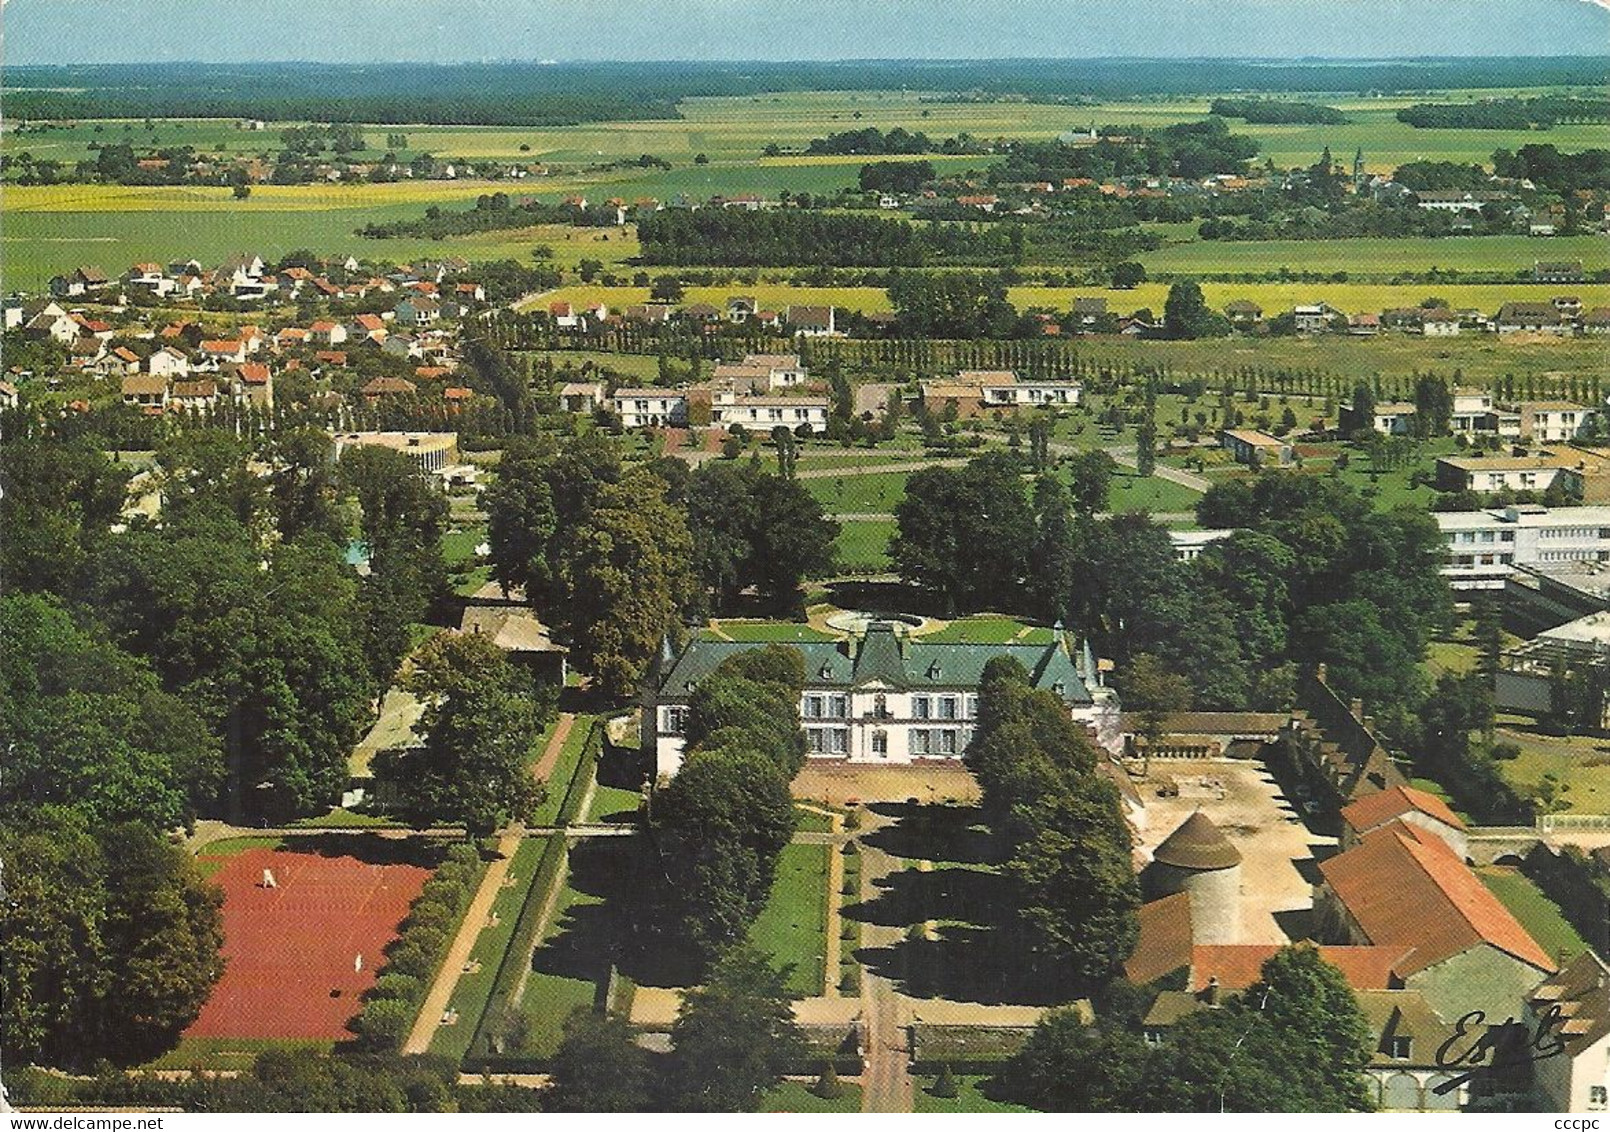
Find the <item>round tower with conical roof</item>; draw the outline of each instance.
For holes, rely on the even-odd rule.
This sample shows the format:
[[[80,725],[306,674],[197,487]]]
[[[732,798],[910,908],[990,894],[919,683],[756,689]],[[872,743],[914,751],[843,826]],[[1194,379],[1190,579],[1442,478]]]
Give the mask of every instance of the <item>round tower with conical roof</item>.
[[[1211,819],[1197,809],[1155,849],[1145,880],[1156,897],[1185,892],[1190,898],[1193,943],[1203,944],[1230,944],[1240,942],[1241,919],[1240,880],[1241,855]]]

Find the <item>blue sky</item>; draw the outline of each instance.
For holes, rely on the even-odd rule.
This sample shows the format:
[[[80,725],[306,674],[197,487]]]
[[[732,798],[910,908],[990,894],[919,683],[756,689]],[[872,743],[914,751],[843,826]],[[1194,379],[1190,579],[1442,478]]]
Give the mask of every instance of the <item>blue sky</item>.
[[[1610,0],[972,0],[253,0],[5,0],[3,57],[6,64],[185,60],[228,62],[302,60],[339,62],[529,60],[944,58],[1137,56],[1324,57],[1368,58],[1423,55],[1610,54]]]

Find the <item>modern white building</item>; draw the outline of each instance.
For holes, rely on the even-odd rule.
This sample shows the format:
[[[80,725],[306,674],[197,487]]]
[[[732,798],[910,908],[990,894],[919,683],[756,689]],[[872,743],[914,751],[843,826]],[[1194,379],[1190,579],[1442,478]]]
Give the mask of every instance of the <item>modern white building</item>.
[[[683,425],[687,424],[687,394],[682,391],[653,388],[620,388],[613,393],[612,402],[624,428],[629,429]]]
[[[1060,406],[1077,406],[1081,401],[1082,387],[1077,382],[1024,380],[1012,374],[1012,381],[1004,383],[980,382],[980,399],[985,408],[998,408]],[[966,381],[971,375],[965,371],[958,375],[958,381]]]
[[[1179,530],[1170,529],[1169,535],[1173,548],[1174,557],[1179,561],[1192,561],[1199,557],[1206,548],[1213,543],[1225,539],[1237,532],[1233,529]]]
[[[1556,443],[1574,440],[1583,434],[1597,416],[1592,408],[1566,401],[1524,402],[1520,407],[1520,434],[1537,443]]]
[[[1434,516],[1447,544],[1448,558],[1441,571],[1455,589],[1501,589],[1515,566],[1550,566],[1570,563],[1610,562],[1610,506],[1546,507],[1534,505],[1518,505],[1499,509],[1465,512],[1439,512]]]
[[[978,712],[978,688],[985,665],[997,656],[1013,656],[1031,674],[1034,686],[1056,694],[1074,720],[1086,724],[1105,747],[1115,750],[1121,743],[1117,695],[1101,685],[1098,666],[1088,647],[1076,647],[1067,633],[1057,631],[1049,644],[979,644],[931,643],[906,635],[904,627],[876,620],[845,640],[791,643],[803,655],[806,678],[799,709],[810,758],[864,764],[902,764],[958,761],[970,742]],[[672,777],[682,764],[690,699],[698,684],[729,658],[762,645],[698,637],[677,656],[662,655],[660,679],[651,704],[654,729],[645,732],[645,741],[653,741],[657,775]]]

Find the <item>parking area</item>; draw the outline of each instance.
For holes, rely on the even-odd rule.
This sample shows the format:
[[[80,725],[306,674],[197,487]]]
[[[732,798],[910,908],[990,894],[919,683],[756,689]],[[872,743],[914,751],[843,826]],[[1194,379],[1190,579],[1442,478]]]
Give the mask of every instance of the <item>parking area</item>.
[[[1335,846],[1335,838],[1310,832],[1262,762],[1235,760],[1160,760],[1152,764],[1148,780],[1136,782],[1146,802],[1147,818],[1139,841],[1148,854],[1198,808],[1215,823],[1241,853],[1242,939],[1243,943],[1282,943],[1304,934],[1312,904],[1312,882],[1317,876],[1314,863],[1316,849],[1322,857]],[[1167,779],[1179,791],[1175,797],[1159,796],[1159,787]]]

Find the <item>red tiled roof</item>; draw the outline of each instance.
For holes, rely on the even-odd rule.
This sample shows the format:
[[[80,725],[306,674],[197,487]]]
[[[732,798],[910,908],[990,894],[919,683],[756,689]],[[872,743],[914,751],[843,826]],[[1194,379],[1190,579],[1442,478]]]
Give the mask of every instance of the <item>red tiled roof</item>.
[[[200,345],[202,351],[208,353],[234,354],[241,350],[242,346],[240,341],[220,340],[203,340]]]
[[[1418,811],[1462,831],[1466,825],[1441,798],[1414,787],[1400,785],[1360,797],[1341,810],[1342,819],[1359,832],[1366,832],[1413,811]]]
[[[1556,969],[1553,960],[1439,836],[1395,820],[1365,836],[1359,845],[1319,864],[1322,876],[1372,944],[1414,949],[1399,972],[1408,975],[1485,943],[1549,973]]]
[[[237,370],[241,380],[249,384],[264,384],[270,380],[271,375],[268,365],[261,363],[242,363]]]
[[[1195,945],[1191,954],[1191,990],[1198,991],[1207,987],[1210,978],[1217,978],[1220,987],[1227,990],[1242,990],[1259,980],[1263,963],[1281,950],[1278,944],[1246,944],[1242,945]],[[1406,962],[1413,949],[1388,946],[1321,946],[1317,947],[1321,958],[1339,968],[1353,989],[1392,989],[1392,977],[1399,964]]]
[[[1126,977],[1135,984],[1150,983],[1190,964],[1192,960],[1192,925],[1189,895],[1185,893],[1177,893],[1143,905],[1138,909],[1139,935],[1135,950],[1124,966]]]
[[[409,394],[417,392],[417,388],[413,383],[403,379],[391,377],[375,377],[363,387],[362,392],[367,395],[394,394]]]

